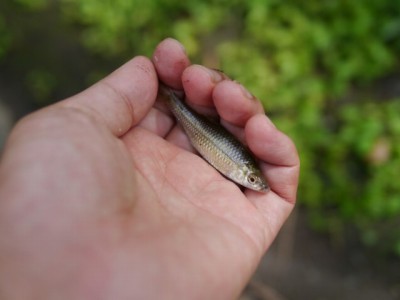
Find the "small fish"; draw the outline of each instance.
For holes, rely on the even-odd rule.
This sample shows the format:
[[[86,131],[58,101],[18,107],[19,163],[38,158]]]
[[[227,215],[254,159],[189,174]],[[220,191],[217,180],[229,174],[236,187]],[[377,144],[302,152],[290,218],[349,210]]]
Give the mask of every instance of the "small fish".
[[[269,187],[259,168],[256,160],[249,150],[235,137],[220,124],[197,113],[182,101],[175,91],[165,86],[160,86],[160,91],[166,100],[167,105],[178,122],[183,128],[193,146],[207,162],[226,177],[235,182],[247,188],[264,193],[268,191]]]

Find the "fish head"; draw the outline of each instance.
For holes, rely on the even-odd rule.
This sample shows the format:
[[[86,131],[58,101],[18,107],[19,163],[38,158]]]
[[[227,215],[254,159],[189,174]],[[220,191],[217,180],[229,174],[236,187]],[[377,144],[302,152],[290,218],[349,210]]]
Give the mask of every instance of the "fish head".
[[[255,167],[251,164],[243,164],[237,171],[233,179],[240,184],[245,187],[253,190],[265,193],[269,191],[269,186],[263,175],[259,169]]]

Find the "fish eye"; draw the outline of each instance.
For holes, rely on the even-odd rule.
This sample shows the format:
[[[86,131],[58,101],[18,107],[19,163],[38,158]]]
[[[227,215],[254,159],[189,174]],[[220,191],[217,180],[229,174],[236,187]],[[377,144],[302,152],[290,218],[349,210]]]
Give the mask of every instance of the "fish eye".
[[[254,174],[250,174],[248,177],[248,181],[250,184],[254,184],[257,180],[256,176]]]

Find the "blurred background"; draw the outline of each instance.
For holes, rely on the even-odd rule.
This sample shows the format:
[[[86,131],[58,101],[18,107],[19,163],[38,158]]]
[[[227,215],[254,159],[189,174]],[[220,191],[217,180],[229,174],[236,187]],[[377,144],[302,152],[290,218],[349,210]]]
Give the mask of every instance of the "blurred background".
[[[241,297],[241,300],[258,299],[400,299],[400,0],[365,0],[361,1],[331,0],[287,1],[271,0],[240,1],[236,0],[149,0],[145,1],[133,0],[2,0],[0,4],[0,149],[16,120],[33,110],[74,94],[101,78],[135,55],[151,55],[155,45],[165,37],[171,36],[182,42],[193,62],[220,69],[243,84],[262,101],[270,118],[295,141],[301,157],[302,167],[297,207]]]

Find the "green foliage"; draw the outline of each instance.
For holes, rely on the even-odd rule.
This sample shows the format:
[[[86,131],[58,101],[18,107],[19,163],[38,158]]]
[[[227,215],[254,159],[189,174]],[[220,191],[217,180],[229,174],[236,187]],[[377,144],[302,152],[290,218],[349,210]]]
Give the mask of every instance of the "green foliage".
[[[83,34],[83,42],[93,50],[104,55],[117,55],[130,57],[133,51],[139,51],[146,54],[150,54],[157,42],[168,36],[173,36],[183,42],[191,55],[199,54],[200,43],[199,38],[206,36],[220,25],[225,17],[229,15],[223,5],[223,1],[212,1],[213,3],[198,0],[186,1],[178,1],[174,0],[168,1],[157,0],[153,1],[126,0],[104,1],[100,3],[92,0],[86,1],[64,0],[64,12],[69,18],[78,20],[87,27]]]
[[[15,2],[19,4],[23,7],[30,10],[34,11],[46,8],[49,3],[49,0],[14,0]]]
[[[387,242],[385,246],[400,254],[400,237],[398,232],[387,228],[396,228],[400,214],[400,185],[396,179],[400,165],[400,99],[387,99],[383,101],[366,96],[348,97],[349,90],[362,90],[375,80],[399,69],[400,33],[400,2],[391,0],[369,0],[359,1],[337,0],[332,1],[262,0],[247,1],[231,0],[185,1],[169,0],[116,0],[110,1],[84,0],[60,0],[60,6],[63,16],[72,23],[82,25],[81,42],[94,53],[109,58],[127,59],[136,54],[151,55],[155,45],[163,38],[171,36],[181,41],[194,61],[222,69],[228,74],[245,85],[262,100],[268,114],[278,126],[295,140],[301,156],[302,168],[299,195],[300,202],[309,208],[312,223],[318,228],[340,235],[349,221],[360,227],[361,237],[367,245],[380,244],[383,237]],[[31,76],[30,83],[35,91],[44,97],[49,90],[45,82],[52,82],[46,71]],[[37,0],[38,6],[46,0]],[[17,0],[23,4],[27,0]]]
[[[341,106],[337,113],[337,127],[334,134],[330,134],[334,144],[327,143],[320,147],[320,155],[323,155],[323,167],[318,171],[331,187],[324,191],[325,197],[324,201],[319,201],[317,205],[322,209],[334,208],[337,214],[346,220],[354,222],[362,228],[362,237],[367,244],[386,242],[379,239],[380,229],[379,220],[383,224],[390,222],[397,225],[400,214],[400,186],[396,180],[400,164],[400,99],[393,99],[388,102],[382,103],[375,101],[366,101],[362,103],[354,103]],[[387,238],[387,230],[385,225],[386,233],[381,236]],[[399,234],[392,230],[395,235],[400,238]]]
[[[36,69],[31,71],[27,74],[26,82],[27,86],[35,98],[39,102],[44,102],[45,105],[47,100],[52,93],[52,92],[56,83],[56,79],[54,77],[49,71],[45,70]]]

